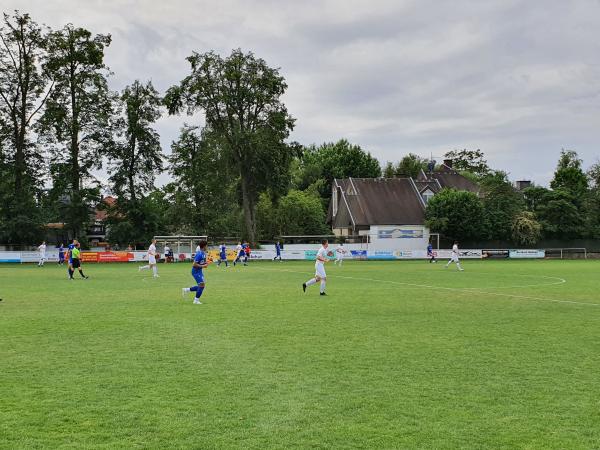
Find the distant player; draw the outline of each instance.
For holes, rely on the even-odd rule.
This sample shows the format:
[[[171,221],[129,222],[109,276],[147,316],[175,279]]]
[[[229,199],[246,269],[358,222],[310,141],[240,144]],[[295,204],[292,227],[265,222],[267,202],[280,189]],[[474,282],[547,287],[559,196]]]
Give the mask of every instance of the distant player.
[[[39,247],[38,245],[39,259],[38,265],[39,267],[43,266],[46,259],[46,245],[45,240]]]
[[[281,245],[279,241],[275,243],[275,247],[276,255],[273,259],[273,261],[277,260],[282,261],[281,252]]]
[[[340,243],[336,249],[336,259],[334,263],[336,266],[339,261],[339,265],[341,268],[346,252],[346,250],[343,244],[344,243]]]
[[[250,243],[246,242],[244,248],[245,255],[244,258],[244,265],[248,266],[248,261],[250,258],[251,253],[251,249],[249,244]]]
[[[427,257],[430,258],[429,261],[431,263],[437,263],[437,261],[435,257],[435,253],[434,253],[432,244],[430,242],[427,247]]]
[[[222,243],[219,248],[219,259],[217,263],[217,267],[221,265],[221,263],[225,263],[225,266],[228,267],[228,263],[226,251],[226,247],[224,243]]]
[[[157,243],[156,239],[153,239],[149,247],[147,252],[148,260],[148,265],[142,266],[139,267],[139,271],[150,269],[152,269],[154,278],[159,278],[156,257],[157,253],[155,244]]]
[[[197,285],[187,288],[182,288],[182,295],[185,299],[185,294],[189,292],[195,292],[194,304],[202,304],[199,300],[204,290],[205,286],[203,271],[208,265],[206,254],[205,252],[207,245],[207,241],[200,241],[199,246],[201,250],[196,252],[191,273],[195,280]]]
[[[67,249],[67,253],[66,258],[67,256],[67,262],[69,278],[72,279],[72,273],[73,269],[72,262],[72,252],[78,242],[76,239],[73,239],[71,244],[68,245]]]
[[[245,256],[245,253],[244,248],[241,241],[240,241],[236,247],[236,257],[233,262],[234,266],[239,262],[242,262]]]
[[[328,245],[328,241],[323,239],[322,243],[322,247],[318,251],[316,256],[315,267],[315,277],[302,284],[303,291],[306,292],[306,288],[320,281],[320,295],[323,296],[328,295],[325,293],[326,281],[326,274],[324,264],[329,261],[328,256],[331,256],[331,252],[327,252]]]
[[[451,258],[445,266],[446,268],[453,262],[455,262],[459,271],[463,271],[464,269],[460,266],[459,256],[458,241],[455,241],[452,250]]]
[[[59,265],[63,265],[65,260],[64,246],[63,246],[62,242],[59,247],[58,254],[58,259],[59,257],[58,263]]]
[[[71,251],[71,267],[69,270],[69,275],[71,280],[73,280],[73,276],[75,269],[79,269],[78,270],[80,274],[83,279],[88,279],[89,277],[84,275],[83,271],[81,267],[81,256],[80,245],[78,241],[74,246],[74,247]]]

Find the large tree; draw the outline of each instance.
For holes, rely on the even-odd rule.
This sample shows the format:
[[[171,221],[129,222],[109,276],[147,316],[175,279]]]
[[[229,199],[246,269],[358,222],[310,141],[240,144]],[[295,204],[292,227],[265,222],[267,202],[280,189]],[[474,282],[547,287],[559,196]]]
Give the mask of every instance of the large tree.
[[[483,176],[490,172],[490,169],[485,159],[485,155],[480,149],[472,150],[463,149],[461,150],[453,150],[446,153],[444,157],[453,161],[453,168],[458,171],[462,171],[471,173],[477,176]]]
[[[163,157],[158,133],[154,130],[153,125],[161,116],[160,106],[162,105],[162,99],[150,81],[144,84],[137,80],[123,90],[120,99],[123,114],[116,122],[115,127],[118,137],[110,148],[108,155],[111,162],[109,169],[112,188],[119,198],[133,202],[153,188],[155,179],[162,170]]]
[[[421,170],[425,170],[427,166],[427,160],[412,153],[407,154],[396,164],[389,162],[386,165],[384,169],[384,175],[386,178],[399,177],[408,177],[417,178]]]
[[[171,146],[172,153],[169,157],[170,169],[174,182],[168,189],[170,197],[177,210],[173,215],[178,217],[176,222],[180,228],[194,234],[228,234],[222,227],[221,222],[235,209],[237,178],[232,175],[232,171],[227,162],[228,152],[224,151],[219,139],[207,130],[201,131],[198,127],[185,125],[181,130],[178,140],[174,141]],[[229,232],[232,233],[240,227],[236,227]]]
[[[553,190],[561,190],[566,192],[574,197],[575,200],[579,205],[585,194],[588,188],[588,178],[582,168],[582,161],[575,151],[566,150],[562,149],[555,173],[550,185]]]
[[[302,154],[300,172],[297,183],[300,189],[306,189],[312,185],[316,186],[320,196],[328,201],[331,196],[331,184],[334,178],[346,178],[350,177],[361,178],[375,178],[381,176],[381,168],[377,159],[358,145],[352,144],[344,138],[336,142],[325,143],[317,147],[313,145],[306,148]]]
[[[474,193],[466,191],[460,191],[453,189],[443,189],[428,202],[426,210],[426,224],[432,231],[440,233],[446,237],[452,239],[476,239],[480,238],[484,235],[485,229],[483,207],[481,200]]]
[[[40,174],[42,156],[32,141],[31,131],[36,119],[52,89],[52,85],[45,76],[42,67],[45,56],[46,35],[44,30],[27,15],[17,12],[12,16],[4,14],[0,34],[0,167],[0,193],[4,195],[1,201],[0,233],[7,242],[23,243],[36,238],[36,229],[39,225],[34,199],[42,178]]]
[[[103,149],[109,146],[112,131],[111,126],[115,95],[109,91],[107,83],[108,70],[104,61],[104,50],[112,41],[109,35],[94,35],[88,30],[68,25],[62,29],[51,33],[48,39],[48,58],[46,69],[55,82],[54,89],[50,96],[42,122],[41,132],[52,148],[52,163],[62,164],[66,171],[63,175],[68,181],[69,200],[65,218],[69,229],[73,234],[80,236],[89,221],[90,207],[97,200],[88,186],[92,169],[99,169],[102,165]]]
[[[207,131],[214,135],[228,156],[227,160],[240,181],[241,201],[244,214],[246,233],[251,241],[255,241],[256,221],[256,206],[260,193],[268,189],[287,190],[289,183],[289,169],[293,153],[285,142],[295,123],[281,100],[287,85],[277,69],[269,67],[266,62],[250,53],[244,53],[239,48],[225,58],[213,52],[201,54],[195,52],[187,59],[191,66],[191,74],[184,78],[179,85],[173,86],[168,90],[165,101],[171,114],[177,114],[183,111],[192,114],[199,110],[204,111]]]
[[[523,211],[525,207],[525,203],[521,194],[517,192],[510,182],[506,173],[501,171],[495,171],[488,174],[480,179],[480,184],[483,194],[483,205],[487,232],[486,232],[488,239],[501,240],[510,240],[512,235],[513,221],[518,214]]]

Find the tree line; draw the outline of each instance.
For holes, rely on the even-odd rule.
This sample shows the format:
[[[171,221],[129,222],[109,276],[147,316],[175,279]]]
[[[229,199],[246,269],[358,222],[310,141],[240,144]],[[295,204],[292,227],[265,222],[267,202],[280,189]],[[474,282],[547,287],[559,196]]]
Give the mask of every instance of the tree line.
[[[600,239],[600,162],[596,162],[585,172],[582,166],[583,162],[575,151],[562,149],[561,154],[549,188],[532,185],[519,191],[515,189],[505,172],[491,169],[487,164],[481,151],[454,151],[447,153],[447,157],[454,158],[454,166],[463,174],[479,184],[481,188],[480,195],[470,192],[444,189],[430,200],[426,210],[427,224],[432,230],[440,233],[450,239],[471,240],[494,240],[529,246],[533,246],[542,239]]]
[[[17,12],[3,15],[0,51],[0,242],[15,244],[37,242],[43,237],[45,223],[64,223],[67,233],[83,240],[97,204],[106,209],[110,242],[122,244],[145,242],[154,234],[208,234],[214,236],[244,236],[253,242],[264,237],[288,233],[326,234],[325,211],[332,176],[380,176],[378,160],[346,140],[307,147],[288,140],[296,122],[280,99],[288,87],[282,75],[263,60],[238,49],[225,58],[213,52],[195,53],[188,57],[189,74],[161,95],[149,81],[135,80],[118,93],[109,88],[110,71],[105,62],[105,53],[112,43],[111,37],[69,24],[58,30],[36,23],[29,14]],[[205,124],[184,123],[169,155],[162,151],[155,123],[164,115],[190,116],[202,112]],[[157,189],[156,177],[166,171],[173,181]],[[110,175],[105,186],[92,175],[102,168]],[[102,194],[108,192],[117,199],[113,204],[101,204]]]
[[[315,146],[289,141],[296,122],[281,99],[288,86],[280,72],[252,53],[236,49],[225,57],[211,51],[188,56],[189,74],[161,94],[148,80],[134,80],[117,93],[108,86],[111,73],[105,62],[105,53],[112,43],[111,35],[97,34],[69,23],[60,29],[50,29],[21,12],[3,15],[0,37],[0,243],[26,244],[42,240],[47,223],[64,223],[67,232],[84,240],[94,210],[99,204],[107,211],[108,241],[123,245],[147,242],[154,234],[169,234],[244,237],[252,242],[287,234],[329,234],[326,217],[333,178],[415,176],[428,162],[412,154],[382,166],[370,153],[344,139]],[[564,152],[550,189],[535,186],[520,194],[512,188],[505,173],[489,169],[480,151],[450,151],[447,156],[455,159],[455,167],[482,185],[483,197],[461,192],[444,191],[434,197],[427,208],[428,225],[450,237],[532,239],[538,236],[599,237],[598,213],[600,205],[598,164],[585,174],[575,153]],[[164,115],[182,116],[182,127],[167,156],[161,146],[155,123]],[[108,173],[108,184],[103,184],[92,175],[101,168]],[[172,181],[157,188],[156,178],[165,171]],[[117,199],[113,204],[100,203],[106,191]],[[195,123],[200,112],[205,122]]]

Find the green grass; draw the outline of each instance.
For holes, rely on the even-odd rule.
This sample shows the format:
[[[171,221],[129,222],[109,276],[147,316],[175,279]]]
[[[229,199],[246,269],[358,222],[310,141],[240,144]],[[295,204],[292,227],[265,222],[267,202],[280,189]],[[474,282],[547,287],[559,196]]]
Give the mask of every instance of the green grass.
[[[0,265],[0,387],[0,448],[473,448],[600,449],[600,275],[600,261],[464,261],[465,273],[424,262],[346,262],[342,269],[328,264],[328,297],[321,298],[315,285],[302,295],[301,284],[313,274],[312,262],[255,263],[247,267],[208,269],[204,305],[192,305],[192,297],[182,300],[179,288],[192,285],[189,264],[160,265],[160,279],[152,280],[150,272],[138,273],[135,264],[85,265],[91,280],[67,282],[64,267]]]

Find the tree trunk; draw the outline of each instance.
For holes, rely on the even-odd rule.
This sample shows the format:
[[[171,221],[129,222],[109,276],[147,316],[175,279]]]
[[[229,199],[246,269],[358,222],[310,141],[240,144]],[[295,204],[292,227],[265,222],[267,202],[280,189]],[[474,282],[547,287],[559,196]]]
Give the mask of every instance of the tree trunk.
[[[253,247],[255,244],[255,218],[254,203],[252,199],[246,175],[242,173],[241,176],[242,198],[244,217],[246,231],[248,234],[248,240]]]

